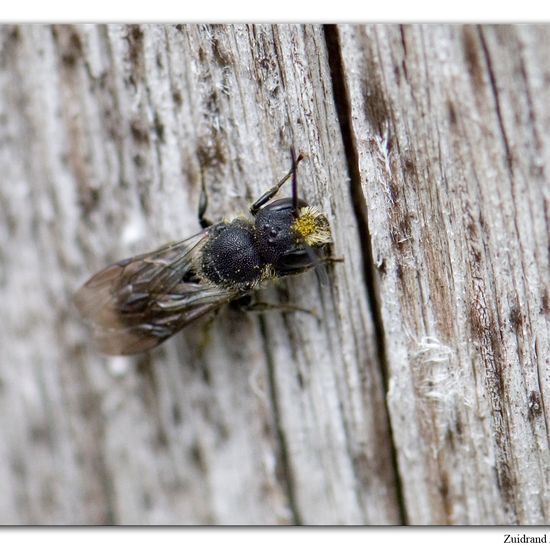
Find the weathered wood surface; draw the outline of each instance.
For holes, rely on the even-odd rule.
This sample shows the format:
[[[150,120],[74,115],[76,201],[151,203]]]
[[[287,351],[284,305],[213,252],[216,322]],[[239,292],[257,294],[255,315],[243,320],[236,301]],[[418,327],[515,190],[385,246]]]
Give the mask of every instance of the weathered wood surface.
[[[548,213],[548,47],[550,33],[547,27],[341,26],[41,26],[0,28],[0,224],[0,283],[2,303],[0,335],[0,523],[235,524],[544,523],[550,520],[547,422],[549,278]],[[299,168],[304,196],[327,213],[335,236],[335,253],[347,260],[330,268],[330,285],[322,286],[310,272],[265,292],[265,298],[318,308],[324,322],[303,314],[248,315],[225,308],[212,324],[190,328],[151,353],[135,358],[105,358],[96,354],[69,301],[73,291],[92,273],[113,261],[197,232],[196,210],[202,177],[209,191],[211,219],[239,213],[288,169],[290,143],[310,157]]]
[[[398,27],[340,28],[344,72],[349,92],[354,155],[365,198],[385,336],[389,382],[388,400],[407,517],[411,523],[546,523],[550,520],[548,412],[545,402],[550,395],[549,286],[549,204],[550,136],[548,132],[550,66],[547,55],[550,38],[549,27]]]
[[[388,424],[373,324],[364,289],[361,243],[358,237],[341,134],[336,115],[324,35],[322,27],[234,27],[116,26],[2,28],[2,217],[7,227],[1,242],[2,269],[1,398],[2,426],[0,520],[4,523],[96,523],[257,524],[396,523],[400,522]],[[335,251],[347,261],[330,268],[331,284],[322,288],[312,272],[288,282],[266,296],[316,308],[326,321],[302,314],[249,315],[225,309],[210,327],[191,329],[138,360],[98,357],[70,304],[71,294],[90,274],[110,262],[195,233],[199,228],[196,215],[202,171],[210,196],[209,218],[238,214],[288,170],[290,144],[310,157],[299,169],[305,197],[328,214],[336,238]]]

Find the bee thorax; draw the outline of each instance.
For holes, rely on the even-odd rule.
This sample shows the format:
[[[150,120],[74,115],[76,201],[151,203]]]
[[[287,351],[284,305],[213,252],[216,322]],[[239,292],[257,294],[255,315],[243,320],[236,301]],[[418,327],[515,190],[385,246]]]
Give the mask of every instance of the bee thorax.
[[[248,223],[241,220],[235,220],[216,229],[204,248],[202,254],[201,271],[203,276],[214,284],[224,286],[241,286],[254,285],[261,277],[264,263],[259,253],[256,249],[253,233],[253,227]]]

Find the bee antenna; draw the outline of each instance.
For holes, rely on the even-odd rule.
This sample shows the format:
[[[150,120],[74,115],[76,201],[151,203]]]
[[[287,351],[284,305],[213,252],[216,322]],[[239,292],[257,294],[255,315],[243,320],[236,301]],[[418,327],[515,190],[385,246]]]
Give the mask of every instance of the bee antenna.
[[[293,204],[292,202],[293,214],[294,218],[298,218],[298,194],[297,171],[297,167],[299,162],[305,157],[301,154],[296,158],[295,150],[293,146],[291,146],[290,150],[292,162],[292,168],[291,166],[292,176],[292,196]]]

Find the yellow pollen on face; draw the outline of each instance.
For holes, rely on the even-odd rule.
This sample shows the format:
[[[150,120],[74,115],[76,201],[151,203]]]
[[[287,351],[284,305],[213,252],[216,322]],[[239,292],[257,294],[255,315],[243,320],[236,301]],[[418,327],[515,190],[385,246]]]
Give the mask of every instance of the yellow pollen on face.
[[[315,218],[311,213],[301,214],[293,223],[291,228],[304,238],[306,238],[311,235],[316,231],[316,225]]]
[[[291,227],[293,231],[309,245],[314,246],[330,243],[331,239],[330,230],[326,218],[314,208],[310,206],[305,206],[300,209],[298,217],[293,222]]]

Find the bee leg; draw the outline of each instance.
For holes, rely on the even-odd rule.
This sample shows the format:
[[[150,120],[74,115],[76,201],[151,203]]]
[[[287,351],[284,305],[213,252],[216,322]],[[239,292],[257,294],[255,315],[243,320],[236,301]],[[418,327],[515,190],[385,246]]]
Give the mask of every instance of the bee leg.
[[[295,169],[300,161],[304,159],[304,155],[300,154],[293,165],[290,171],[275,185],[257,199],[250,207],[250,212],[252,215],[256,215],[260,208],[264,205],[274,197],[285,182],[289,180],[295,171]]]
[[[322,263],[341,263],[345,261],[346,260],[342,257],[338,257],[328,256],[321,259]]]
[[[220,312],[221,308],[211,312],[203,324],[201,328],[200,338],[197,345],[198,355],[200,358],[204,357],[205,350],[206,350],[210,342],[211,338],[211,329]]]
[[[248,312],[256,312],[260,313],[268,311],[295,312],[302,312],[314,316],[318,321],[322,320],[316,310],[304,308],[290,303],[278,304],[263,302],[251,302],[249,303],[239,303],[238,306],[241,310]]]
[[[321,286],[326,286],[329,284],[329,280],[326,268],[326,264],[331,264],[344,262],[344,258],[328,256],[321,259],[318,264],[315,268],[315,273],[318,281]]]
[[[199,199],[198,212],[198,216],[199,222],[202,228],[205,229],[213,224],[209,219],[205,217],[205,215],[208,205],[208,198],[204,178],[202,178],[201,194]]]

